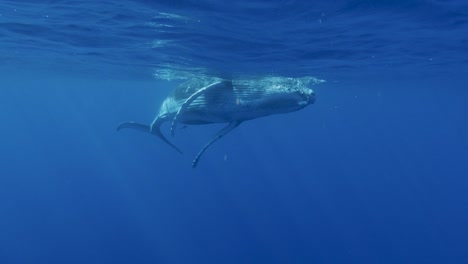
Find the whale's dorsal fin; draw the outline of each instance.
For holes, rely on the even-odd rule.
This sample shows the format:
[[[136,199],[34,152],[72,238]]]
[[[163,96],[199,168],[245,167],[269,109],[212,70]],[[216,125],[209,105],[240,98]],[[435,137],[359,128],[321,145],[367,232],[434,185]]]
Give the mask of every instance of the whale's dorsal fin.
[[[232,81],[220,81],[216,82],[201,88],[187,98],[181,105],[177,112],[172,121],[171,128],[171,135],[174,136],[177,123],[178,119],[183,112],[187,109],[190,104],[200,96],[211,90],[215,89],[232,88]]]
[[[197,165],[200,158],[207,148],[213,144],[216,141],[231,131],[242,123],[242,121],[234,121],[230,123],[227,126],[222,129],[206,144],[203,147],[199,152],[194,159],[192,163],[192,168],[195,168]]]
[[[153,134],[157,136],[167,144],[173,148],[177,151],[182,154],[182,151],[172,143],[161,133],[160,129],[161,123],[162,125],[163,120],[157,119],[151,126],[149,125],[133,122],[126,122],[122,123],[117,127],[117,131],[119,131],[122,129],[131,128],[136,130]]]

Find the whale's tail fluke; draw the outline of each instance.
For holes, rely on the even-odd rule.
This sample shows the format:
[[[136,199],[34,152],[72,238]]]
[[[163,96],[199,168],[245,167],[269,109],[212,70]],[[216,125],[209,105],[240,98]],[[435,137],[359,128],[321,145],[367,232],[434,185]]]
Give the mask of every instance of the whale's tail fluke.
[[[161,123],[157,122],[152,127],[149,125],[133,122],[125,122],[118,125],[117,130],[118,131],[129,128],[148,133],[150,133],[157,136],[167,144],[172,147],[177,151],[182,154],[182,151],[172,143],[161,133],[160,128]]]

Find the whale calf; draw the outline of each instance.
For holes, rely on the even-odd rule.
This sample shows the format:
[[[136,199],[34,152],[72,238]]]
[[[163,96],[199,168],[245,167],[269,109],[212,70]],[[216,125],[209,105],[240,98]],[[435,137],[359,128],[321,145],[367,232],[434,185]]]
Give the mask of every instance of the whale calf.
[[[315,95],[309,85],[323,81],[309,77],[297,78],[275,77],[266,77],[251,79],[228,80],[214,77],[194,78],[180,84],[163,102],[157,115],[150,125],[133,122],[125,122],[116,127],[118,131],[122,129],[130,128],[150,133],[157,136],[181,154],[183,152],[165,137],[159,128],[165,122],[171,122],[171,135],[174,136],[177,124],[194,125],[221,123],[228,123],[211,140],[202,147],[192,162],[192,168],[196,167],[200,158],[209,146],[241,124],[242,122],[270,115],[297,111],[315,102]]]

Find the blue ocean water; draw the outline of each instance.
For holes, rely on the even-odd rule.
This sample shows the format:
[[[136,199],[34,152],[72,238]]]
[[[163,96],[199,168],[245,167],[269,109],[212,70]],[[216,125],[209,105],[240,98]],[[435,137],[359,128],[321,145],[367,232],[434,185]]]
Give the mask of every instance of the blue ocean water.
[[[420,263],[468,263],[468,90],[468,4],[463,0],[393,1],[338,0],[334,1],[254,0],[225,1],[205,0],[77,1],[71,0],[23,1],[1,0],[0,5],[0,116],[2,120],[0,146],[0,263]],[[155,137],[131,131],[115,132],[116,126],[125,120],[151,123],[161,103],[174,87],[185,79],[205,75],[234,78],[267,76],[314,77],[326,82],[313,86],[317,102],[298,112],[271,116],[244,123],[207,150],[196,170],[189,167],[194,156],[221,125],[192,126],[178,130],[174,142],[185,151],[181,156]],[[168,124],[162,131],[168,135]]]

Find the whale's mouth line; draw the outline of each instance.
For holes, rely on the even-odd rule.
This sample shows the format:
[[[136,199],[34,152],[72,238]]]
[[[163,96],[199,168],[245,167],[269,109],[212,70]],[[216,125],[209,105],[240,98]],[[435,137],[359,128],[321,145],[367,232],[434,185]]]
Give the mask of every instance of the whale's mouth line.
[[[315,93],[311,93],[308,97],[308,103],[310,104],[314,104],[316,99]]]

